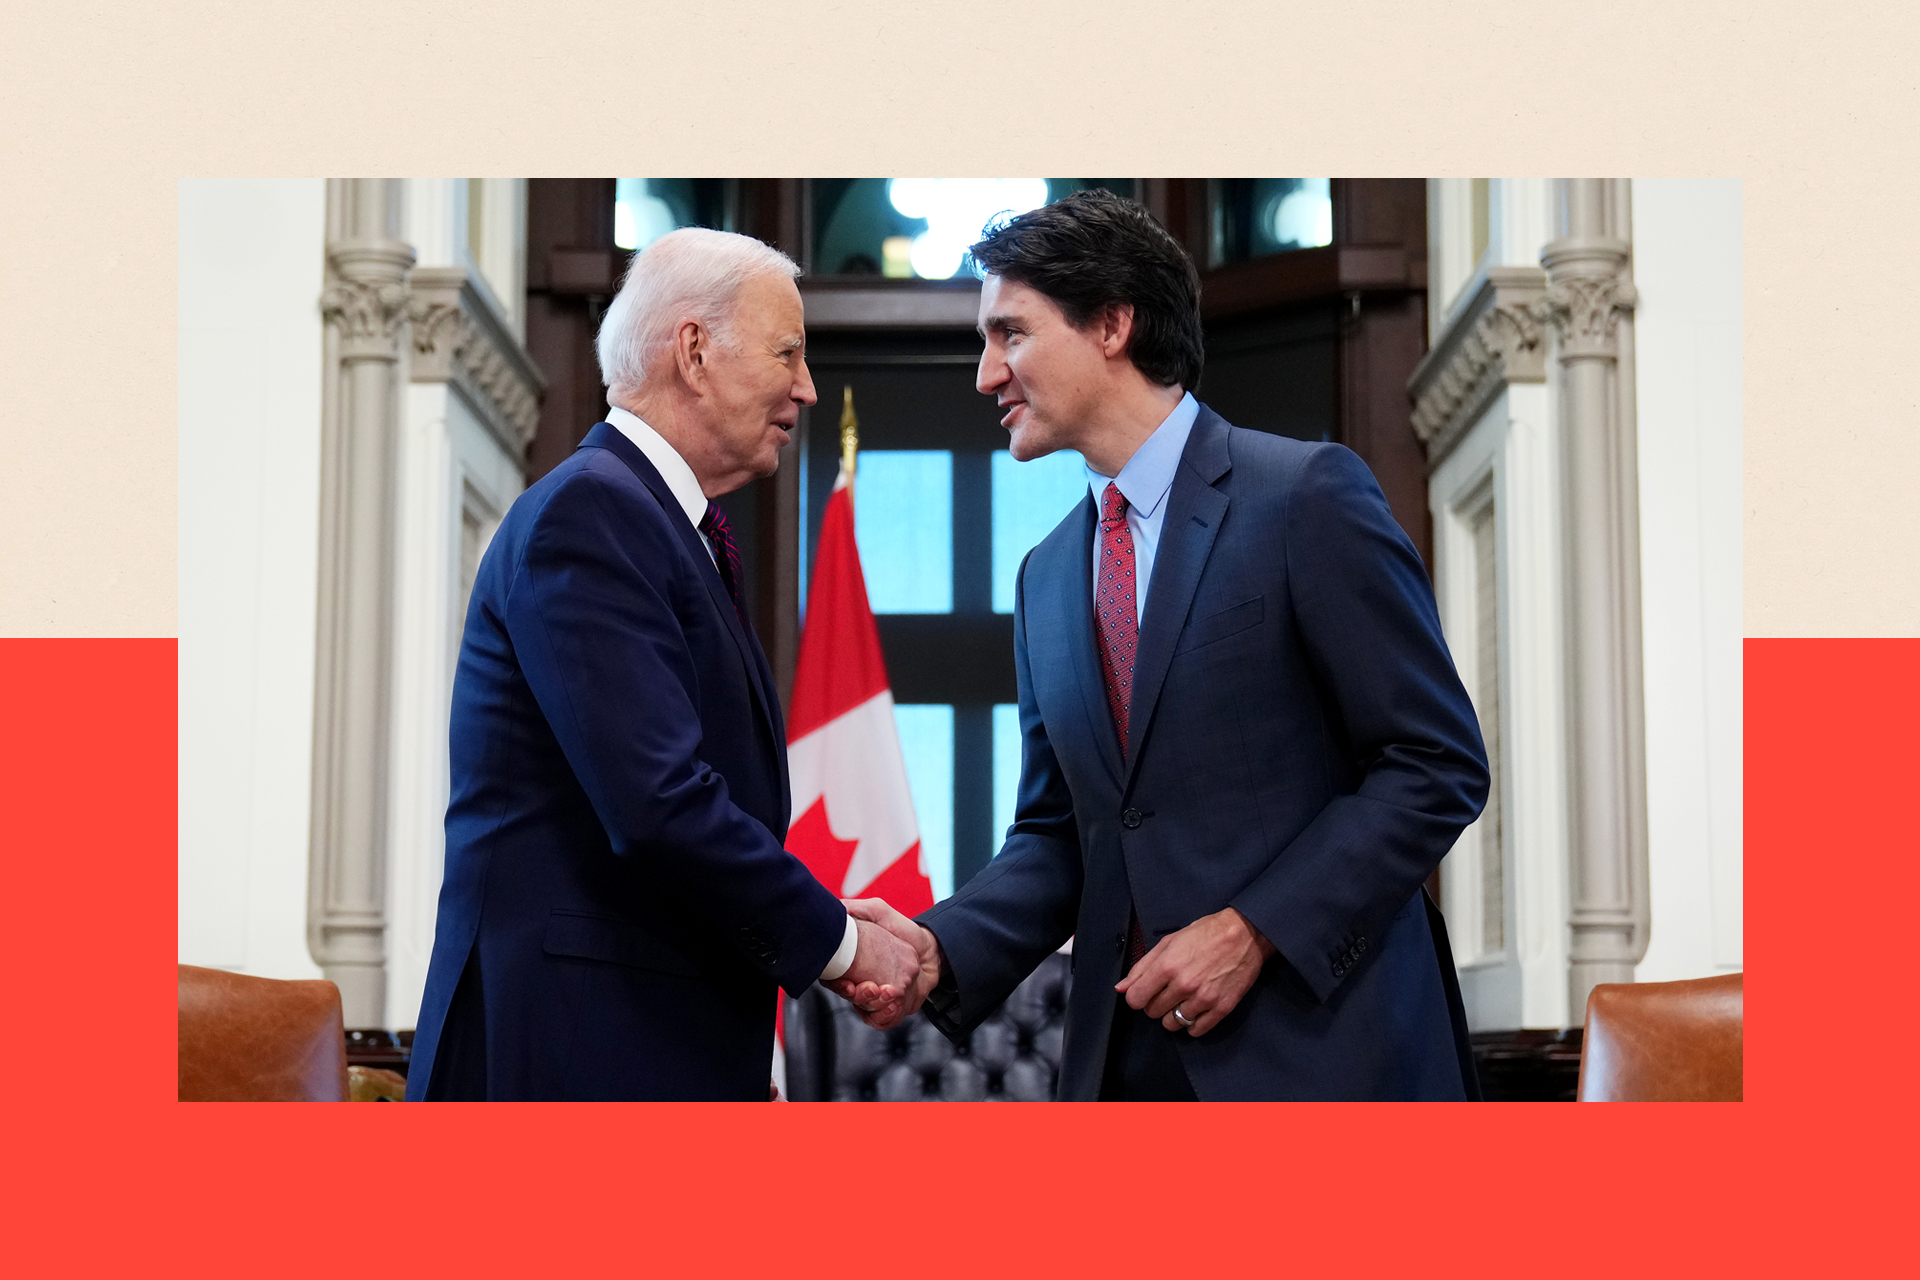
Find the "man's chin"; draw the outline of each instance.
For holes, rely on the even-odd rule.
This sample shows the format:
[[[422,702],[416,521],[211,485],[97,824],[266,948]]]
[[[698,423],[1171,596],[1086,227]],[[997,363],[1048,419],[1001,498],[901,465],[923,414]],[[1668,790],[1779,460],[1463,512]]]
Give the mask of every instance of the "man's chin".
[[[1058,451],[1059,445],[1035,433],[1022,429],[1014,432],[1010,437],[1009,451],[1014,460],[1021,462],[1031,461]]]
[[[791,436],[783,431],[765,453],[756,469],[756,476],[763,479],[771,476],[779,470],[781,454],[791,442]]]

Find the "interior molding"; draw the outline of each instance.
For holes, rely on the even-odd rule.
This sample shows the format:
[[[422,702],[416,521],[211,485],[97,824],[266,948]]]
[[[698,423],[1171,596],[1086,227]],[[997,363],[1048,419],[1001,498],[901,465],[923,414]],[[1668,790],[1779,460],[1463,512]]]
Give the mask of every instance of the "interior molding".
[[[970,278],[940,282],[872,279],[822,280],[803,278],[799,281],[808,331],[855,328],[975,328],[978,316],[980,282]]]
[[[1532,267],[1489,267],[1467,306],[1450,322],[1430,352],[1418,363],[1407,385],[1414,404],[1412,425],[1427,452],[1429,473],[1439,467],[1509,383],[1541,383],[1546,380],[1548,272]]]
[[[448,384],[461,394],[484,426],[524,474],[527,454],[539,423],[539,407],[547,384],[521,343],[513,336],[508,319],[469,269],[456,266],[417,268],[412,274],[408,313],[412,323],[411,382]]]

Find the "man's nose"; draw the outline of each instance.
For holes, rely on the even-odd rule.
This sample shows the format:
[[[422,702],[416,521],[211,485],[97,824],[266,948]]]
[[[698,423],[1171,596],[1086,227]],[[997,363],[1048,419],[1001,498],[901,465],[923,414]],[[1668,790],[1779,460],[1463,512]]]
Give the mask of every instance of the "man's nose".
[[[804,405],[811,406],[817,402],[817,395],[813,381],[804,357],[799,362],[797,375],[791,397]]]
[[[1005,358],[989,347],[982,352],[976,375],[976,390],[983,394],[993,395],[1008,381],[1009,373]]]

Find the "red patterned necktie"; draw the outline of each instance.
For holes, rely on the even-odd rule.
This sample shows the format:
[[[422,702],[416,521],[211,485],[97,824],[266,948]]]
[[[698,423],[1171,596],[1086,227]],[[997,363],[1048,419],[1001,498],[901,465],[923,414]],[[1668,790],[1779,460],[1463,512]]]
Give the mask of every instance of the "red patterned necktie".
[[[1108,703],[1124,758],[1127,745],[1131,690],[1138,635],[1134,547],[1126,517],[1128,502],[1111,481],[1103,493],[1100,526],[1100,571],[1094,600],[1100,641],[1100,653]]]
[[[1132,681],[1138,641],[1138,614],[1136,606],[1135,552],[1126,516],[1129,503],[1114,483],[1109,483],[1102,495],[1099,572],[1095,596],[1095,610],[1101,660],[1107,699],[1124,760],[1127,749]],[[1145,954],[1144,935],[1135,912],[1129,918],[1125,960],[1129,969]]]
[[[706,537],[714,551],[716,566],[743,627],[751,631],[742,600],[740,585],[742,575],[741,562],[725,513],[717,504],[709,502],[705,516],[699,524],[699,532]]]

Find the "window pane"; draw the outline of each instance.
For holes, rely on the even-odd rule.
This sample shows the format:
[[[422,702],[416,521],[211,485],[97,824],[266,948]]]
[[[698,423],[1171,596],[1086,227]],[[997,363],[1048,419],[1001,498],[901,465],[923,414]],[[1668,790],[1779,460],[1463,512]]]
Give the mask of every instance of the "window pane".
[[[1265,178],[1261,179],[1224,179],[1212,181],[1210,252],[1211,265],[1260,257],[1291,250],[1326,246],[1332,244],[1332,206],[1329,178]]]
[[[920,834],[922,854],[937,902],[953,893],[954,709],[948,705],[907,704],[895,706],[894,713]]]
[[[947,613],[952,611],[952,454],[946,451],[862,451],[858,457],[854,494],[855,532],[871,606],[875,613]]]
[[[700,226],[728,231],[724,179],[652,179],[622,178],[616,180],[614,244],[623,249],[643,249],[669,231],[688,226]]]
[[[1030,549],[1049,533],[1088,492],[1083,459],[1076,451],[1062,450],[1027,463],[1016,462],[1008,451],[995,451],[992,460],[993,611],[1006,614],[1013,611],[1016,577],[1020,562]]]
[[[964,252],[980,235],[988,220],[1003,212],[1021,213],[1086,187],[1100,186],[1133,195],[1132,179],[934,179],[824,178],[811,180],[814,222],[813,269],[817,274],[942,279],[968,274]]]
[[[996,704],[993,708],[993,750],[994,852],[996,856],[1014,819],[1022,758],[1017,704]]]

